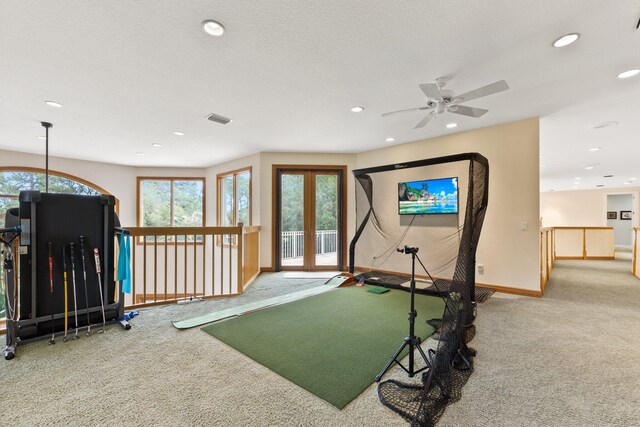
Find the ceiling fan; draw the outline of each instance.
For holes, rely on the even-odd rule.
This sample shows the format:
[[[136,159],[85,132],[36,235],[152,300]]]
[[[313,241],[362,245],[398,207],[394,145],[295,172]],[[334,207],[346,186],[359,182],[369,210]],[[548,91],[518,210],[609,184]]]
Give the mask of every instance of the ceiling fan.
[[[443,89],[449,79],[443,78],[438,78],[435,83],[420,84],[419,87],[425,95],[427,99],[427,106],[385,113],[380,116],[384,117],[396,114],[414,111],[422,111],[431,110],[413,129],[422,128],[432,119],[438,115],[447,112],[463,115],[476,118],[480,117],[490,110],[460,105],[462,103],[504,91],[510,89],[505,80],[498,81],[480,88],[465,93],[461,95],[454,96],[452,91]]]

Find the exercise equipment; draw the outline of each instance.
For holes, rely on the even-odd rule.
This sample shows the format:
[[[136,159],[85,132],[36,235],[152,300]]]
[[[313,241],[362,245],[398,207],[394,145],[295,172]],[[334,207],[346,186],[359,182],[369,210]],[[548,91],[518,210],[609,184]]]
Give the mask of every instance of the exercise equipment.
[[[65,335],[69,335],[68,317],[73,316],[74,337],[79,337],[79,333],[97,324],[119,323],[125,330],[131,327],[124,319],[124,296],[117,286],[114,276],[114,250],[117,243],[115,226],[117,219],[114,212],[115,200],[113,196],[101,195],[96,196],[42,193],[38,191],[22,191],[19,196],[19,207],[7,210],[5,224],[9,226],[20,226],[20,255],[16,257],[16,268],[20,272],[7,280],[8,292],[17,295],[18,302],[15,317],[7,320],[7,350],[14,356],[16,345],[51,336],[52,322],[55,331],[65,323]],[[54,287],[52,296],[50,289],[47,241],[52,243],[52,264],[53,280],[67,276],[67,290],[70,279],[74,294],[73,308],[65,307],[69,303],[64,294],[63,286]],[[82,243],[101,249],[101,285],[95,272],[93,263],[85,263],[82,267],[82,244],[78,247],[79,236],[83,236]],[[76,276],[86,272],[84,295]],[[61,252],[61,246],[64,260],[58,263],[56,255]],[[85,304],[81,304],[78,300],[84,299]]]
[[[18,298],[17,293],[8,286],[9,280],[15,274],[14,267],[14,261],[13,244],[15,239],[20,236],[21,231],[20,227],[13,227],[0,229],[0,242],[2,245],[3,269],[5,274],[4,287],[3,291],[6,309],[6,314],[7,324],[16,320],[16,310],[18,303]],[[4,356],[6,360],[10,360],[14,358],[15,354],[15,331],[11,329],[7,328],[7,343],[11,341],[11,345],[8,344],[4,351]]]

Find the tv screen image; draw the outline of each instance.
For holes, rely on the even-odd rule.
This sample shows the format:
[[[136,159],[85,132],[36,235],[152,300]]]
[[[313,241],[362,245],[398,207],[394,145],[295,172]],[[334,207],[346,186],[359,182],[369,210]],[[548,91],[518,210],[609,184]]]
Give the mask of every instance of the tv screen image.
[[[398,194],[399,204],[398,210],[400,215],[444,214],[458,214],[458,177],[444,178],[418,181],[402,182],[398,183]]]

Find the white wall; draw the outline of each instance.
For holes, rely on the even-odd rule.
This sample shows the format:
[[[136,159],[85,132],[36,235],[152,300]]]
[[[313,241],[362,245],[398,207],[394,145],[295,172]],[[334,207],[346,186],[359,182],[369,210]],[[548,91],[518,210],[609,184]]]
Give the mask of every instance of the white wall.
[[[357,168],[408,161],[466,152],[478,152],[488,158],[490,167],[489,204],[478,248],[477,262],[484,264],[485,274],[477,276],[477,281],[489,284],[536,291],[540,290],[539,267],[539,235],[538,231],[539,197],[539,125],[537,118],[460,133],[422,141],[357,154]],[[520,231],[520,222],[528,223],[528,231]]]
[[[607,219],[607,225],[614,228],[614,241],[616,246],[632,247],[632,237],[633,225],[631,220],[622,220],[620,213],[622,211],[633,211],[633,198],[632,194],[614,194],[612,195],[607,195],[607,212],[611,211],[616,212],[616,220]]]
[[[587,190],[545,192],[540,193],[540,214],[543,227],[566,226],[607,226],[606,214],[607,210],[607,194],[630,193],[634,195],[633,210],[638,212],[638,194],[640,187],[630,188],[597,189]],[[638,219],[636,214],[631,226],[637,226]]]

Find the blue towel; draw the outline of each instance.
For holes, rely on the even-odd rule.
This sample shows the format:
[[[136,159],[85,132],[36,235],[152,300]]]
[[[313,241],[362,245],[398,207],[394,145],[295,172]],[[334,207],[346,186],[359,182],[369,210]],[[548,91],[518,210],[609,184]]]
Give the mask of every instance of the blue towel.
[[[126,235],[123,232],[120,237],[120,249],[118,261],[118,266],[117,279],[121,282],[122,292],[129,294],[132,292],[131,287],[130,255],[130,236]]]

